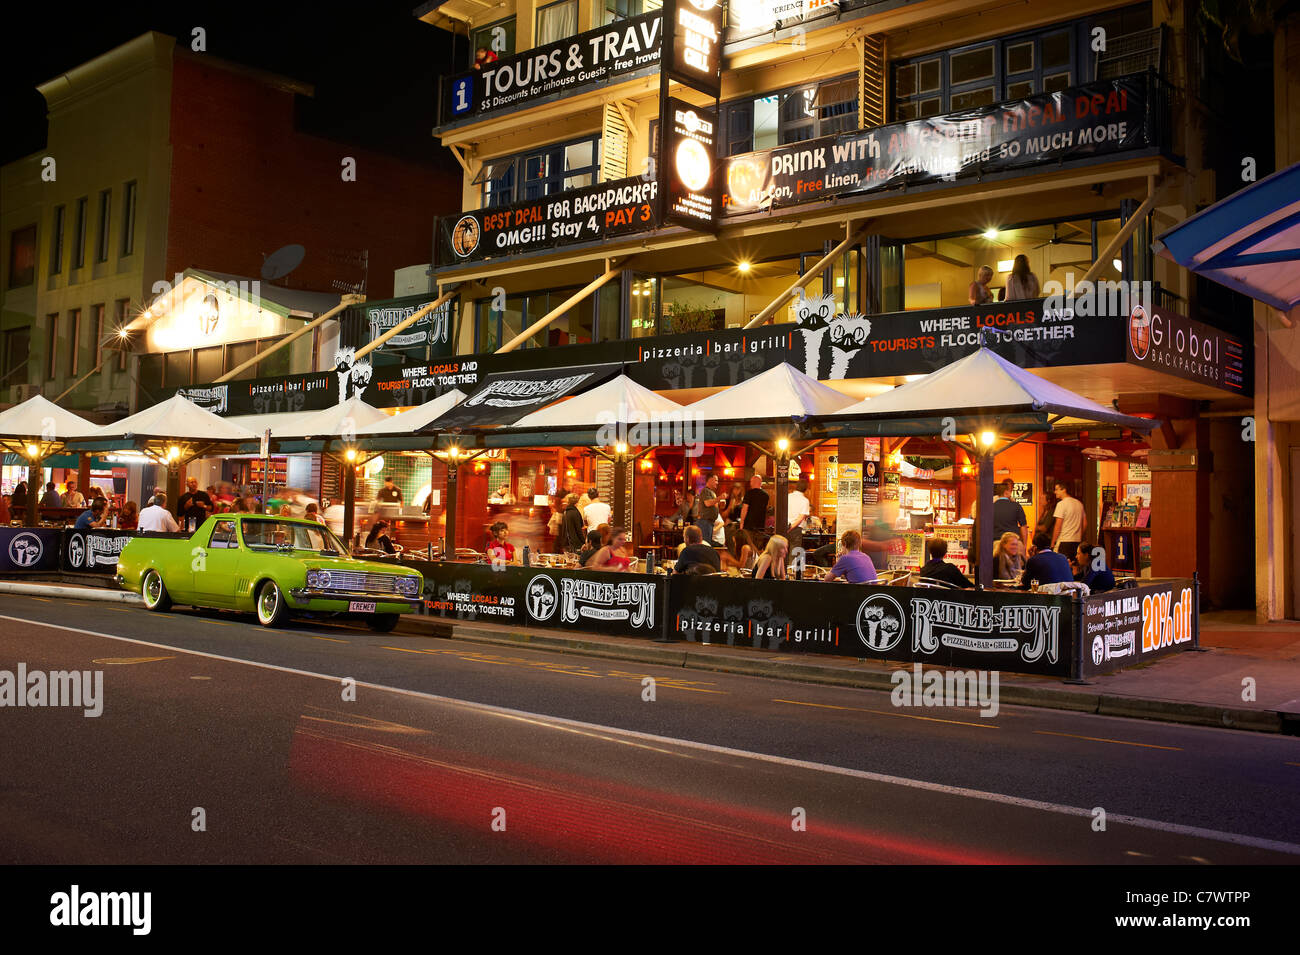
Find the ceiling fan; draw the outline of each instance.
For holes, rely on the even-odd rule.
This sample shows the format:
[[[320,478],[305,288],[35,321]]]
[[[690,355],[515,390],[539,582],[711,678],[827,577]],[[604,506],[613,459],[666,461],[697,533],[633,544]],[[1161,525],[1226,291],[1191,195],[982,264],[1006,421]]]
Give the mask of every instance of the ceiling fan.
[[[1058,235],[1057,225],[1053,223],[1053,234],[1051,238],[1035,247],[1035,250],[1051,245],[1079,245],[1092,247],[1091,239],[1077,239],[1063,238]]]

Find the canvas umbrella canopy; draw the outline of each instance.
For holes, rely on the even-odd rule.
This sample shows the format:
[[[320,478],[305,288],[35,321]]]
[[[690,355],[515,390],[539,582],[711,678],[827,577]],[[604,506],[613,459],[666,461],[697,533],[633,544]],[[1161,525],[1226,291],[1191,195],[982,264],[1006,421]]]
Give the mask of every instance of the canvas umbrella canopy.
[[[258,440],[265,430],[270,429],[272,440],[281,442],[339,438],[350,440],[360,434],[364,429],[389,418],[384,412],[366,403],[359,398],[354,397],[333,406],[320,410],[239,416],[227,420],[253,434],[254,440]]]
[[[576,396],[559,400],[520,419],[513,427],[534,428],[592,427],[620,422],[627,423],[652,420],[655,416],[682,412],[683,406],[637,383],[625,375],[621,375]]]
[[[1153,246],[1160,255],[1232,289],[1272,306],[1290,323],[1300,314],[1300,162],[1242,189],[1212,205],[1158,236]]]
[[[43,396],[37,395],[5,411],[0,413],[0,446],[3,450],[24,456],[29,464],[29,480],[31,484],[25,518],[30,525],[38,521],[37,496],[34,491],[39,482],[38,470],[42,460],[61,447],[65,441],[94,433],[99,426],[75,414],[60,407]]]
[[[185,397],[175,395],[168,399],[121,420],[102,426],[77,445],[94,445],[131,443],[138,449],[166,459],[188,456],[222,445],[236,445],[257,439],[256,435],[248,429],[198,406]],[[180,454],[172,454],[171,448],[183,448]],[[194,452],[186,456],[184,449]]]
[[[381,419],[358,430],[358,435],[368,437],[388,435],[410,435],[433,422],[440,416],[467,398],[465,393],[458,389],[453,389],[432,400],[396,415],[384,415]]]
[[[706,422],[822,416],[837,413],[854,402],[852,398],[823,384],[786,363],[782,363],[754,377],[685,406],[689,412]]]

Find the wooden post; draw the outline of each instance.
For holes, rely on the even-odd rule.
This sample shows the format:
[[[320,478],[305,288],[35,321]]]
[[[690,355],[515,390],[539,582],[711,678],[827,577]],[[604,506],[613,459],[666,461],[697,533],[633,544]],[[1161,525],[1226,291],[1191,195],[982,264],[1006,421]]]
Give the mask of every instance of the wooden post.
[[[444,560],[455,560],[456,554],[456,514],[458,471],[458,465],[455,460],[449,457],[446,463],[447,469],[445,509],[445,517]]]
[[[26,526],[33,527],[39,526],[40,522],[39,513],[39,499],[43,489],[42,479],[43,475],[42,459],[32,459],[28,469],[28,491],[25,521]]]
[[[355,518],[355,495],[356,491],[355,464],[344,457],[343,461],[344,469],[344,511],[343,534],[345,546],[351,549],[354,532]]]
[[[978,561],[978,584],[985,589],[990,589],[993,584],[994,575],[993,556],[993,508],[994,486],[994,455],[991,449],[985,449],[978,454],[978,487],[976,531],[977,543],[975,554]]]

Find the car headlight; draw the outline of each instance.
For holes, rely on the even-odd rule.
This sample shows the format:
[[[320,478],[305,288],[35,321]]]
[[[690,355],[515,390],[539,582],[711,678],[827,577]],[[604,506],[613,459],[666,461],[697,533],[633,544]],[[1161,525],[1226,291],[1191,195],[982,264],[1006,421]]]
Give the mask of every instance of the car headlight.
[[[328,589],[330,581],[330,576],[327,571],[311,570],[306,573],[306,581],[308,586],[315,589]]]
[[[409,596],[413,596],[418,593],[419,585],[419,578],[408,576],[400,578],[399,583],[400,592]]]

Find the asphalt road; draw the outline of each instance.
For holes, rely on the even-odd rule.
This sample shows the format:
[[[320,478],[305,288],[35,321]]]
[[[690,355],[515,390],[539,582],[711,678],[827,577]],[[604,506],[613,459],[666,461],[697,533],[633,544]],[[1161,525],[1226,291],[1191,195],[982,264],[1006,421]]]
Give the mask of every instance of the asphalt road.
[[[884,692],[836,688],[303,623],[268,632],[244,615],[180,611],[165,616],[102,603],[0,595],[0,670],[103,670],[105,708],[97,719],[67,708],[0,708],[0,861],[27,863],[327,862],[332,863],[533,862],[1283,863],[1300,861],[1300,739],[1018,707],[984,718],[971,708],[896,709]],[[646,700],[645,677],[654,679],[654,700]]]

